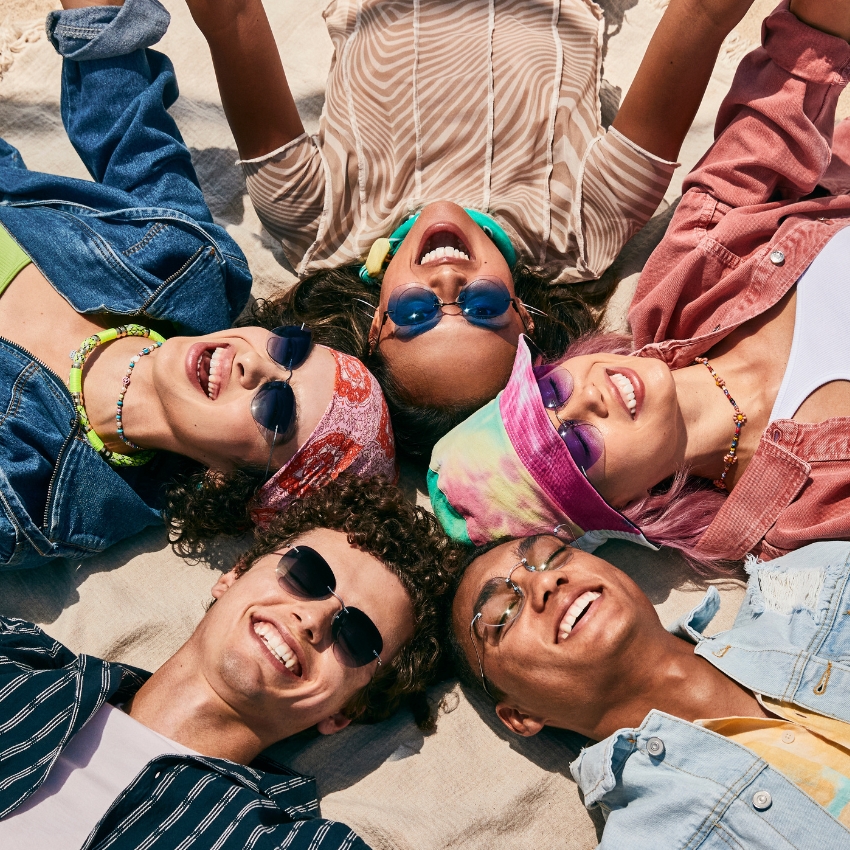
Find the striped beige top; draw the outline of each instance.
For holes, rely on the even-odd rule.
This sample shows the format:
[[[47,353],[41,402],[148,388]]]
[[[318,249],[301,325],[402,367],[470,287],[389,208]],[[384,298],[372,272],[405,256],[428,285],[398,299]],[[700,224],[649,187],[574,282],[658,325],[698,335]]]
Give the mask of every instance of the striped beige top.
[[[243,164],[250,196],[266,229],[279,241],[300,276],[364,259],[371,245],[427,203],[445,199],[495,216],[527,263],[562,265],[561,281],[597,278],[611,263],[627,239],[654,214],[676,166],[649,154],[615,131],[601,128],[599,97],[603,21],[601,9],[589,0],[331,0],[324,14],[335,49],[318,136],[303,135],[278,150]]]

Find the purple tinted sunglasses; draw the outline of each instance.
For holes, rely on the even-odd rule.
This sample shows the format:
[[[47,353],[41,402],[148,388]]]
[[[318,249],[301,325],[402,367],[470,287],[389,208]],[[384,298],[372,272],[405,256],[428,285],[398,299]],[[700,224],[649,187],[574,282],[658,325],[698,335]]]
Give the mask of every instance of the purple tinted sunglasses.
[[[604,445],[602,434],[596,427],[588,423],[575,420],[561,420],[558,415],[559,424],[558,433],[579,469],[586,473],[602,456]],[[574,388],[574,382],[571,374],[563,365],[551,364],[532,367],[545,409],[556,411],[568,402]]]

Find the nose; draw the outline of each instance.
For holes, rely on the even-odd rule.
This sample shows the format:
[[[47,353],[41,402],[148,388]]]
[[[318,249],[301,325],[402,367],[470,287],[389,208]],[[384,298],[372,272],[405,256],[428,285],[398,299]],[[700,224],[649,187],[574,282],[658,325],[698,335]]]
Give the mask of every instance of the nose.
[[[542,613],[553,594],[561,587],[569,583],[568,575],[562,570],[547,570],[531,572],[523,569],[521,577],[515,572],[513,579],[526,595],[528,604],[536,613]]]
[[[291,614],[294,629],[319,651],[332,643],[332,626],[334,618],[341,609],[341,605],[332,595],[329,599],[313,600],[303,600],[291,609]]]
[[[462,287],[470,281],[468,274],[454,263],[446,263],[429,269],[425,275],[420,279],[422,283],[434,291],[443,302],[447,303],[456,301],[460,293]],[[458,308],[451,308],[449,312],[456,312]]]
[[[574,377],[574,386],[573,391],[567,403],[560,409],[561,418],[580,419],[587,419],[589,413],[601,418],[608,418],[608,406],[605,394],[600,386],[593,380],[588,377],[582,380]]]
[[[261,384],[273,380],[282,380],[288,373],[284,372],[281,367],[274,363],[265,351],[259,351],[252,345],[247,345],[239,350],[235,356],[233,367],[235,371],[235,376],[241,386],[247,390],[256,390]]]

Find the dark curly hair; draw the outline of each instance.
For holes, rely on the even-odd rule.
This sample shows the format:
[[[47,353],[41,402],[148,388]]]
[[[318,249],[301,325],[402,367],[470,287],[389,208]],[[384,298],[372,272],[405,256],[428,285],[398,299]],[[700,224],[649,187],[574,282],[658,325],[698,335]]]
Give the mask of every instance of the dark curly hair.
[[[173,549],[182,557],[200,557],[206,541],[217,536],[239,537],[254,528],[251,510],[256,493],[265,480],[264,469],[248,467],[226,473],[209,470],[199,466],[195,471],[178,476],[167,483],[163,493],[161,512],[169,532]]]
[[[342,476],[324,487],[305,496],[275,518],[266,530],[257,530],[254,545],[241,556],[236,566],[237,573],[242,574],[262,557],[280,549],[308,531],[321,528],[345,533],[350,544],[372,555],[400,580],[410,597],[414,613],[414,636],[399,652],[391,662],[380,667],[373,680],[344,707],[344,714],[357,722],[372,723],[388,718],[404,703],[408,704],[419,727],[428,731],[434,727],[434,718],[425,694],[426,688],[438,679],[441,668],[441,625],[444,607],[453,577],[463,563],[464,549],[448,539],[433,516],[407,500],[399,488],[376,479],[365,480]]]
[[[438,439],[477,410],[478,405],[435,406],[418,403],[394,377],[379,348],[370,354],[368,336],[374,310],[378,300],[378,288],[361,280],[359,276],[359,263],[319,272],[305,278],[293,289],[276,298],[257,301],[253,306],[251,315],[242,320],[242,324],[257,324],[269,328],[280,325],[306,323],[311,329],[316,341],[361,359],[375,376],[382,387],[391,416],[397,447],[400,453],[417,458],[427,458]],[[572,340],[594,329],[597,323],[594,307],[603,298],[589,289],[575,286],[550,286],[558,272],[529,266],[519,261],[511,271],[517,297],[532,309],[534,322],[533,340],[549,359],[560,356]]]

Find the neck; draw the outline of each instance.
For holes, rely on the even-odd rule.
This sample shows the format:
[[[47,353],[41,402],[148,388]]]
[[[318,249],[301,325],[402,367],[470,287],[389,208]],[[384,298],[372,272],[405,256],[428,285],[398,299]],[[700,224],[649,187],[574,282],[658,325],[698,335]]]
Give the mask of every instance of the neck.
[[[702,363],[672,371],[680,410],[684,423],[685,438],[681,465],[694,475],[712,480],[719,478],[724,468],[724,457],[729,450],[735,431],[733,419],[734,409],[721,389],[716,385],[713,377]],[[724,375],[719,366],[718,373]]]
[[[203,667],[193,651],[191,639],[179,652],[158,669],[136,694],[129,705],[129,715],[156,732],[203,755],[225,759],[242,764],[249,764],[267,747],[301,730],[278,715],[273,719],[274,729],[257,718],[245,719],[239,711],[222,698],[200,672]]]
[[[638,727],[653,708],[688,721],[734,716],[763,717],[767,716],[752,693],[735,682],[704,659],[695,654],[693,645],[665,631],[657,640],[651,652],[640,653],[647,663],[634,669],[634,674],[623,681],[613,699],[594,723],[581,730],[569,725],[563,727],[574,729],[594,740],[602,740],[620,729]]]
[[[99,347],[89,356],[83,371],[83,393],[86,411],[91,425],[110,450],[123,454],[131,454],[135,451],[118,438],[117,432],[116,409],[123,378],[133,357],[145,347],[151,347],[152,343],[144,337],[125,337]],[[122,417],[125,437],[143,448],[153,449],[164,448],[164,437],[160,425],[164,421],[152,383],[152,359],[158,355],[156,350],[137,361],[132,373],[132,380],[125,395]]]

